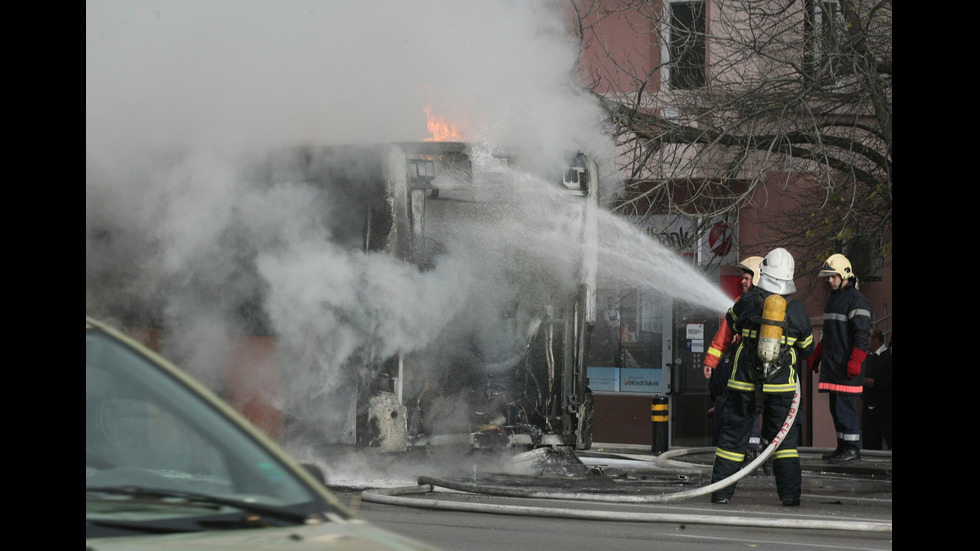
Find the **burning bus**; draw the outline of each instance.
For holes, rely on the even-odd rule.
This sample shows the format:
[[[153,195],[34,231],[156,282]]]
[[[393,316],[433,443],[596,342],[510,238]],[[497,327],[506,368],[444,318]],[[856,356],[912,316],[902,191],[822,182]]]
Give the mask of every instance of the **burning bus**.
[[[233,309],[246,344],[261,340],[273,348],[274,361],[262,368],[265,377],[259,398],[228,399],[249,418],[282,416],[279,440],[351,445],[387,453],[444,445],[588,449],[592,441],[593,400],[586,373],[586,357],[596,313],[598,175],[596,163],[580,151],[543,162],[539,156],[469,143],[428,141],[365,145],[293,147],[250,158],[246,172],[253,186],[268,190],[300,186],[329,197],[319,223],[326,240],[360,258],[385,258],[409,269],[377,286],[356,290],[350,302],[373,302],[372,292],[385,292],[384,303],[376,309],[399,314],[403,330],[416,330],[420,346],[390,338],[385,325],[358,319],[370,315],[326,306],[319,312],[363,333],[365,346],[336,341],[311,348],[297,340],[304,329],[285,329],[283,320],[300,317],[297,305],[318,300],[289,285],[253,285],[237,295]],[[173,330],[174,317],[145,314],[164,308],[148,299],[135,306],[100,304],[136,333],[161,335]],[[247,259],[233,271],[237,282],[245,271],[266,276],[275,254],[238,254]],[[214,385],[229,398],[248,376],[227,367]],[[87,267],[87,287],[118,283],[126,274]],[[351,351],[328,370],[320,369],[316,351],[347,346]],[[444,318],[427,334],[422,311],[438,303],[448,307]],[[276,292],[300,295],[289,307],[274,307]],[[112,229],[87,228],[106,242],[113,240]],[[412,276],[431,274],[422,290]],[[269,370],[279,370],[278,379],[268,379]],[[322,333],[310,336],[307,341],[328,338]],[[221,290],[237,287],[226,282]]]

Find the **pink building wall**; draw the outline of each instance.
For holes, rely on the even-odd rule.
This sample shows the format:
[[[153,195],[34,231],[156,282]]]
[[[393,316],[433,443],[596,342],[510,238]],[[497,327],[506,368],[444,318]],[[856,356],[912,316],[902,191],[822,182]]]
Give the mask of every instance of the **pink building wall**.
[[[776,186],[767,186],[765,201],[757,201],[756,205],[766,205],[755,208],[743,208],[739,215],[739,238],[741,249],[746,253],[763,255],[767,252],[758,244],[772,241],[766,234],[766,219],[774,214],[791,207],[795,204],[792,194],[797,188],[790,187],[784,190]],[[795,282],[799,292],[798,297],[804,304],[810,314],[815,339],[821,338],[823,309],[830,292],[824,278],[817,277],[822,262],[788,245],[787,250],[795,257]],[[859,281],[859,290],[868,298],[872,311],[872,322],[880,321],[875,327],[883,331],[888,339],[892,325],[891,315],[894,310],[892,298],[892,254],[884,258],[883,276],[880,281]],[[836,436],[829,410],[829,394],[816,392],[819,375],[807,372],[808,378],[803,384],[810,383],[812,391],[812,447],[837,447]]]
[[[602,18],[601,33],[587,34],[586,41],[592,40],[581,58],[580,75],[583,84],[588,85],[597,82],[597,91],[601,93],[636,91],[636,85],[614,68],[615,64],[609,63],[607,51],[615,53],[618,63],[632,65],[634,72],[647,73],[661,61],[658,34],[643,17],[636,14],[616,13]],[[766,198],[755,203],[760,207],[742,209],[739,215],[739,227],[740,257],[765,254],[772,240],[766,236],[766,220],[794,205],[792,196],[783,191],[780,186],[772,185],[765,188]],[[819,261],[816,257],[788,246],[796,261],[796,282],[799,289],[807,291],[798,294],[810,313],[815,337],[819,339],[821,334],[823,308],[829,293],[829,288],[824,281],[818,281]],[[892,327],[891,315],[894,310],[892,298],[892,257],[890,253],[884,260],[884,271],[881,281],[864,281],[859,288],[870,301],[873,321],[884,320],[875,326],[885,332],[887,339]],[[812,395],[812,435],[804,435],[805,441],[811,439],[814,447],[836,447],[836,437],[829,411],[828,394],[816,392],[818,375],[810,375],[808,382],[813,390]],[[660,72],[655,70],[645,88],[649,91],[658,91],[660,87]],[[717,7],[712,5],[708,15],[710,28],[713,12]],[[593,1],[576,2],[581,6],[594,6]],[[658,0],[647,9],[656,10],[660,4]],[[596,2],[613,7],[617,2]],[[706,63],[711,63],[710,46]],[[594,15],[589,21],[598,20]],[[814,248],[822,248],[818,243]]]

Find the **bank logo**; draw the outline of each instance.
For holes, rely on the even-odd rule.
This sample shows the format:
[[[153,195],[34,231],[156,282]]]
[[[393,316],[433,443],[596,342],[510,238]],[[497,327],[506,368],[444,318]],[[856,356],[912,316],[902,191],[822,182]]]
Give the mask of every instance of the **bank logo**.
[[[726,222],[717,222],[711,229],[708,236],[708,241],[710,249],[718,256],[724,256],[728,254],[731,248],[732,242],[732,233]]]

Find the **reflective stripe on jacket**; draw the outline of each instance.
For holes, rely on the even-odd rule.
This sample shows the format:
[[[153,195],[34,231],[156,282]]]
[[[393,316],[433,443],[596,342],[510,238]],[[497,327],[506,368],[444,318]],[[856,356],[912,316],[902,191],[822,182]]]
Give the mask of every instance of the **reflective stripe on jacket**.
[[[761,323],[757,320],[761,318],[764,299],[773,293],[755,287],[744,294],[729,311],[726,317],[726,322],[741,338],[735,354],[733,371],[728,383],[728,389],[743,392],[754,391],[759,377],[756,372],[756,366],[762,361],[755,357],[758,334]],[[777,362],[780,367],[763,382],[763,393],[793,393],[796,388],[798,366],[813,352],[815,347],[809,315],[801,301],[787,299],[787,309],[781,342],[783,346]]]
[[[850,378],[847,374],[847,365],[853,349],[866,350],[869,339],[871,320],[870,303],[854,285],[852,281],[845,286],[831,293],[826,304],[823,318],[822,353],[819,376],[818,390],[851,394],[859,394],[863,391],[862,374]]]
[[[715,370],[724,354],[732,343],[734,334],[727,323],[722,323],[712,340],[704,359],[704,364]]]

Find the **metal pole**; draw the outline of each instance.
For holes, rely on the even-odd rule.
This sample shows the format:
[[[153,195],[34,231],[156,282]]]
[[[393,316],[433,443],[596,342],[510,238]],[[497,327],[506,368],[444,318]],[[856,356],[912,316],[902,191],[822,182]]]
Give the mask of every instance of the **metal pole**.
[[[396,398],[399,405],[403,405],[403,371],[404,367],[403,360],[403,354],[399,351],[398,358],[397,377],[395,390],[396,394]]]
[[[808,370],[805,360],[800,369],[807,374],[805,388],[806,411],[805,418],[805,423],[806,433],[805,444],[808,448],[813,446],[813,405],[812,400],[813,396],[812,387],[814,374]]]
[[[667,396],[653,396],[651,402],[652,445],[651,450],[653,454],[659,454],[668,451],[668,444],[669,408]]]

